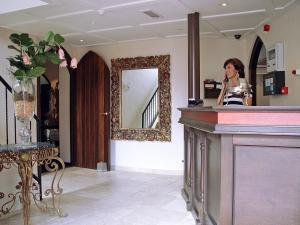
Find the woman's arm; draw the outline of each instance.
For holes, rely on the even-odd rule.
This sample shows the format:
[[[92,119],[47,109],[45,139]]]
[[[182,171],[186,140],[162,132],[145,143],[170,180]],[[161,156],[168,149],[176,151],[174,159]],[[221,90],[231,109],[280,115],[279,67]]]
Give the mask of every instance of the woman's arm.
[[[217,100],[217,105],[219,106],[223,106],[223,101],[224,97],[227,84],[226,82],[222,82],[222,88]]]

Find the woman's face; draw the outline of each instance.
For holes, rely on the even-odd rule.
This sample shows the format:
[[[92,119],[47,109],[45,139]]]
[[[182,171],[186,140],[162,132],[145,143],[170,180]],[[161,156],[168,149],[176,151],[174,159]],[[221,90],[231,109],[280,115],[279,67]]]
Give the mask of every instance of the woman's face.
[[[233,64],[230,63],[226,65],[225,69],[226,77],[227,75],[228,79],[232,79],[232,78],[236,77],[236,76],[238,72],[233,65]]]

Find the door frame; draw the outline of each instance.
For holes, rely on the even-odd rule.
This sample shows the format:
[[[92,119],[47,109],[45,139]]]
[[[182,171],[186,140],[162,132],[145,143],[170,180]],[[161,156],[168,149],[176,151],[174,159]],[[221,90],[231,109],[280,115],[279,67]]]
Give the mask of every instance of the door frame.
[[[255,106],[257,101],[256,90],[257,83],[256,78],[257,72],[256,72],[258,61],[259,56],[263,45],[263,43],[260,37],[258,35],[253,46],[253,47],[249,64],[249,82],[252,86],[252,92],[253,90],[252,99],[252,105]]]

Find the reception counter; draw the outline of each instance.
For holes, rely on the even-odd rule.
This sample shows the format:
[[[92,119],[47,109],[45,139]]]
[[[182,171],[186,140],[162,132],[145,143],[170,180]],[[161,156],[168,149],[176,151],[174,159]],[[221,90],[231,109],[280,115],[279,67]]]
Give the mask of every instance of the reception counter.
[[[237,107],[206,107],[180,108],[181,114],[179,122],[184,124],[184,183],[182,191],[182,195],[186,202],[188,210],[192,212],[197,224],[238,225],[300,225],[300,107],[281,107],[239,106]]]

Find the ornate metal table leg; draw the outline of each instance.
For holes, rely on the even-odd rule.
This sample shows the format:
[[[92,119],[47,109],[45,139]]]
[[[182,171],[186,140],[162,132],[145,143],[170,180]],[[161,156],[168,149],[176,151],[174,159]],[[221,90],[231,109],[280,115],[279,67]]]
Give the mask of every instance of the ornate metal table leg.
[[[31,198],[30,192],[31,194],[30,189],[32,185],[32,167],[30,159],[30,154],[29,154],[25,152],[20,154],[20,161],[18,167],[18,172],[20,176],[22,182],[21,193],[21,202],[23,206],[23,211],[24,225],[28,225],[29,224],[30,214],[30,202],[31,204],[30,196]]]
[[[62,178],[64,172],[65,166],[64,161],[60,158],[56,156],[52,157],[49,157],[44,161],[45,167],[49,172],[54,172],[54,175],[51,184],[51,188],[50,188],[45,191],[45,195],[47,196],[51,195],[51,207],[56,213],[58,215],[61,217],[67,216],[67,214],[63,214],[61,207],[60,208],[61,197],[63,190],[60,186],[60,182]],[[59,168],[59,163],[63,169],[59,170]]]

